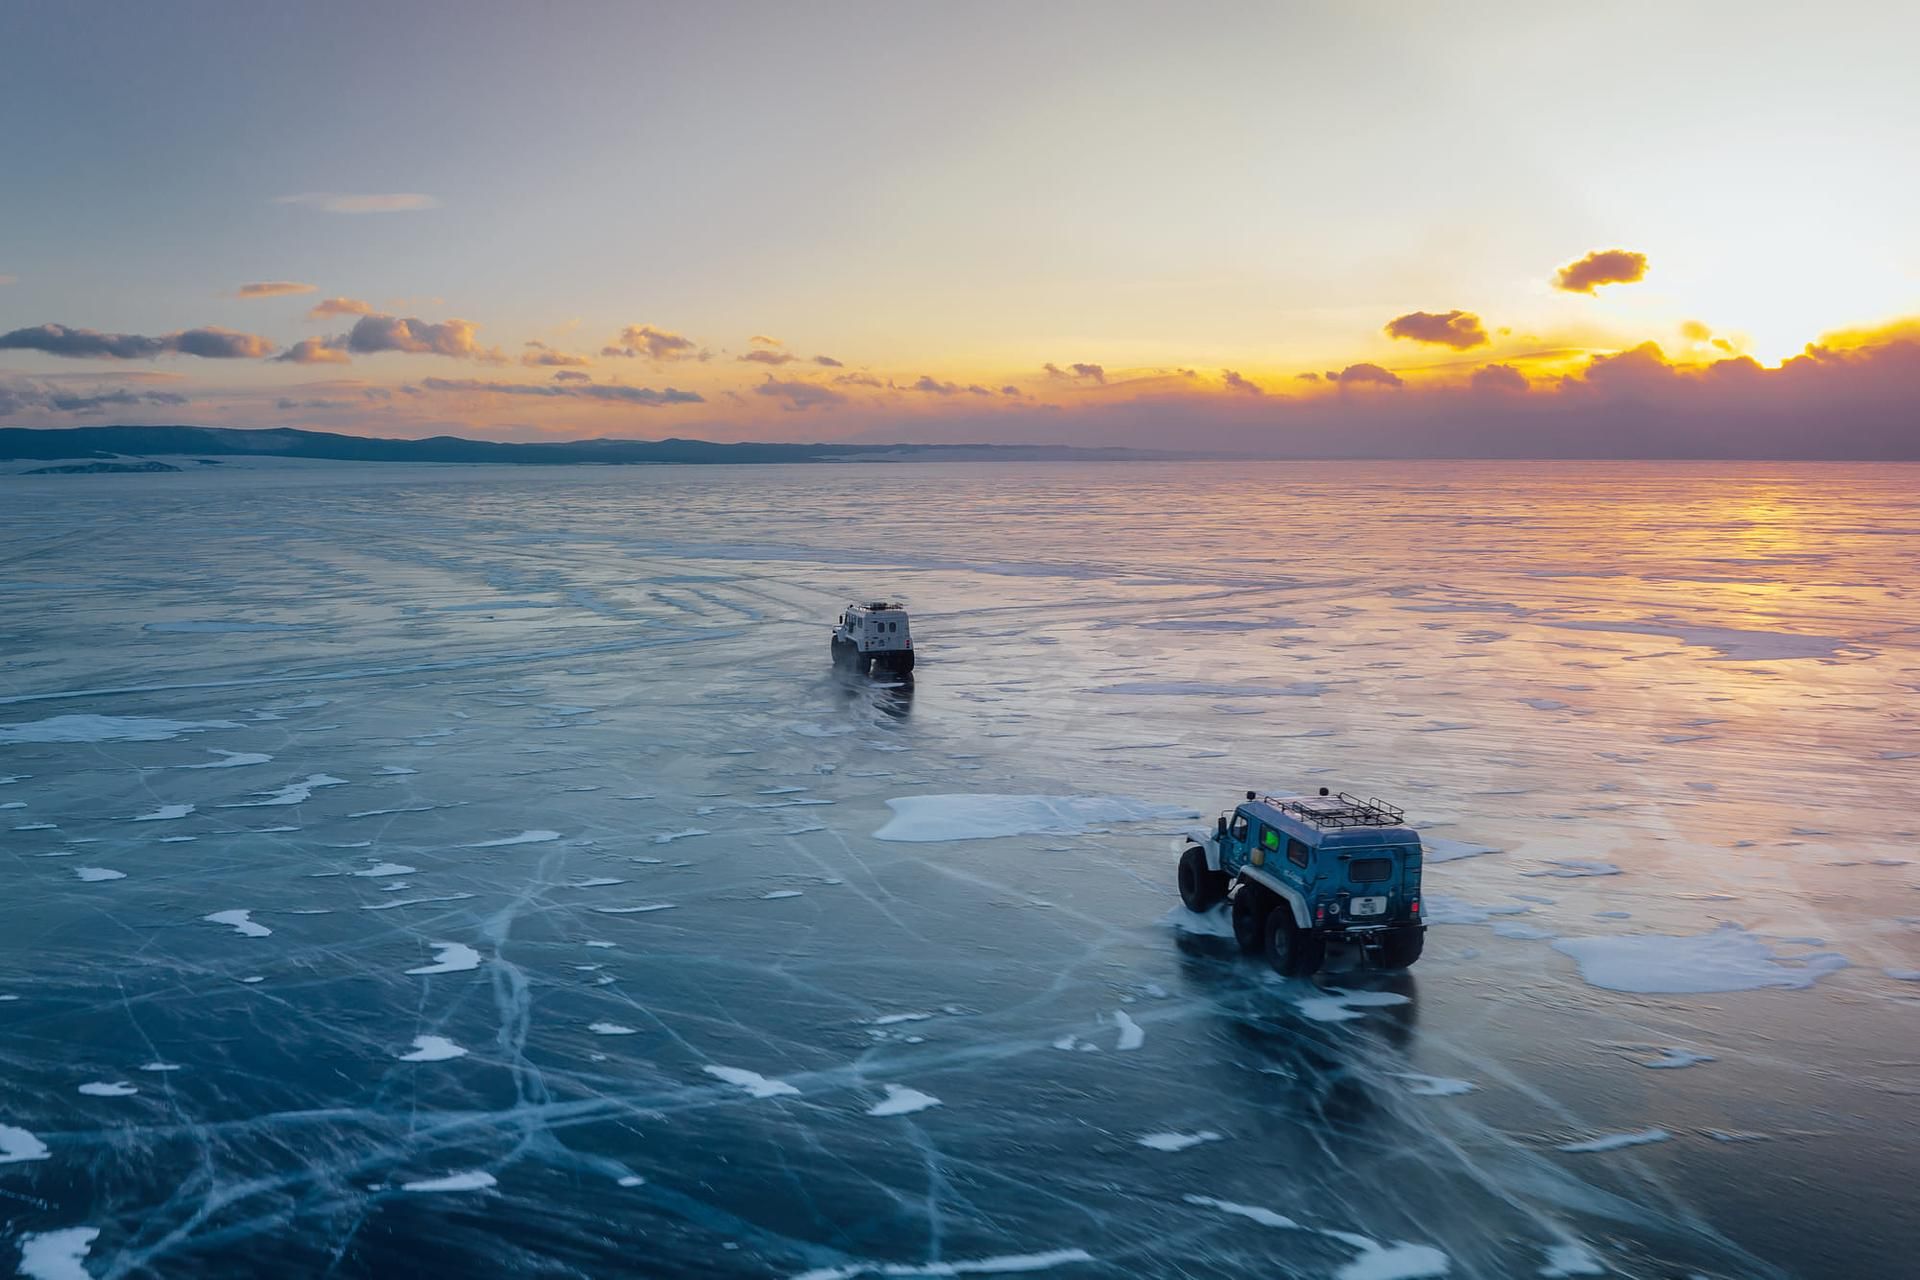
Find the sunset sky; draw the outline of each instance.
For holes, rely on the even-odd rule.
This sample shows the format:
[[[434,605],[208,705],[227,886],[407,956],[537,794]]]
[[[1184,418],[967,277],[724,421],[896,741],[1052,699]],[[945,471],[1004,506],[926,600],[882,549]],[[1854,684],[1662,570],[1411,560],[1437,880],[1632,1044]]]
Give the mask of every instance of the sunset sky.
[[[407,435],[1104,443],[1282,453],[1360,451],[1613,452],[1627,431],[1709,452],[1771,454],[1813,436],[1855,456],[1920,456],[1920,76],[1920,5],[1833,3],[1783,21],[1749,5],[438,5],[12,4],[0,8],[0,425],[192,423]]]

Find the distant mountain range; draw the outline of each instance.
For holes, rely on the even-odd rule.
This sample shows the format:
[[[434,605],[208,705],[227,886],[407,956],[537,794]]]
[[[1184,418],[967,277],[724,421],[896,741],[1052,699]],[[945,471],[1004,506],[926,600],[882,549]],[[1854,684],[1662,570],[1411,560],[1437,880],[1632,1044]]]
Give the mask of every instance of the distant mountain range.
[[[865,462],[1119,460],[1167,459],[1181,455],[1128,449],[1032,445],[835,444],[723,443],[691,439],[649,441],[601,439],[548,443],[504,443],[443,436],[420,439],[388,439],[284,428],[238,429],[185,426],[102,426],[62,428],[0,428],[0,460],[107,460],[130,457],[271,457],[373,462],[525,464],[717,464],[858,461]]]

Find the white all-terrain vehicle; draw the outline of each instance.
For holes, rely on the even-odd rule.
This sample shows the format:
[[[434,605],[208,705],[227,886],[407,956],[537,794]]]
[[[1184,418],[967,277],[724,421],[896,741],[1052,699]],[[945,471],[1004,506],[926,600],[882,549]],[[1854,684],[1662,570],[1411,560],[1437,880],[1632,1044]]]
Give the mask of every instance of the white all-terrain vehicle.
[[[907,677],[914,669],[915,661],[907,614],[902,604],[876,601],[871,603],[850,605],[841,616],[832,636],[831,647],[835,667],[862,674],[872,670]]]

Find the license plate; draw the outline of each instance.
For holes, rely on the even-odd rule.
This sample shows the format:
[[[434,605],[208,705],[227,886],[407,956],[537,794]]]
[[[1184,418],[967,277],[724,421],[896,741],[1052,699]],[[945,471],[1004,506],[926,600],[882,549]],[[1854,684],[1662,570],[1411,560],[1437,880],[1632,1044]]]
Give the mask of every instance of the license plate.
[[[1386,909],[1387,898],[1383,896],[1372,896],[1368,897],[1355,897],[1350,900],[1350,914],[1357,916],[1370,916],[1382,914]]]

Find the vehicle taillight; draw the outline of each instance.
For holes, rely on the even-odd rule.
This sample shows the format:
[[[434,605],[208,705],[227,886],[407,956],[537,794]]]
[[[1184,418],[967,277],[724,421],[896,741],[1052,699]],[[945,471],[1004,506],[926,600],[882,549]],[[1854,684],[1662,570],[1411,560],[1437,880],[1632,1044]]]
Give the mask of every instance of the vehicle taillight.
[[[1420,909],[1418,898],[1417,898],[1411,901],[1411,913],[1418,916]]]
[[[1326,914],[1326,908],[1323,904],[1316,907],[1316,921],[1324,922]]]

